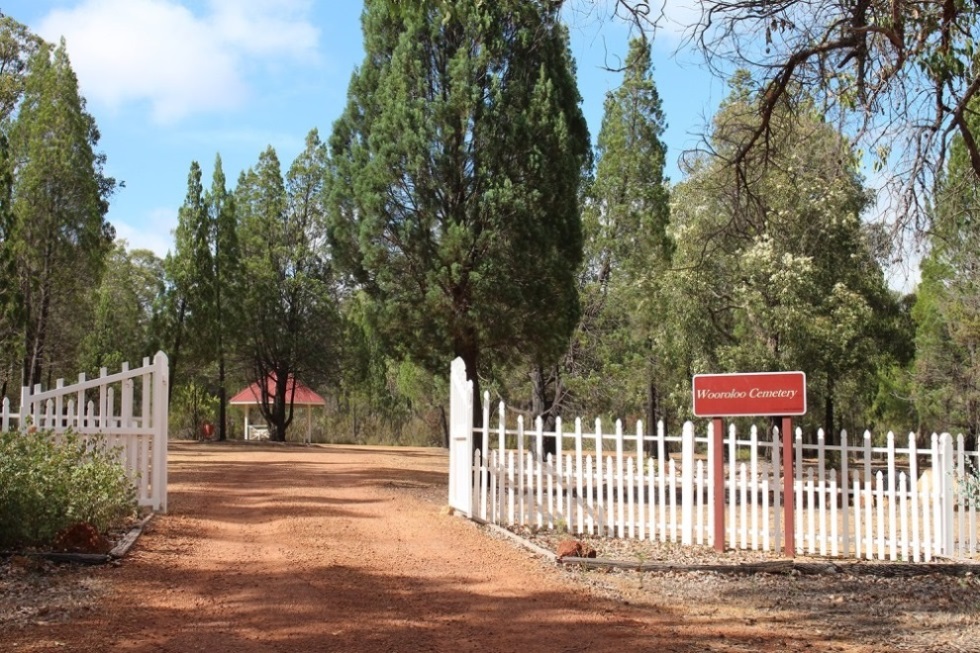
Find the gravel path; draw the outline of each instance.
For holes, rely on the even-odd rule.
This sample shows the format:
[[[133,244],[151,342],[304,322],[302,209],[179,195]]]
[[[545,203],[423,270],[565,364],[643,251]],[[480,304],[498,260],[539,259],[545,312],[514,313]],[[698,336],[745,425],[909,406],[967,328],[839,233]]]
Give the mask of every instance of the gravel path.
[[[170,514],[157,517],[121,565],[93,570],[62,570],[34,571],[0,574],[0,651],[170,652],[461,651],[803,651],[980,650],[980,590],[975,578],[945,578],[922,585],[911,579],[890,579],[869,593],[867,580],[831,578],[734,577],[700,573],[642,574],[562,569],[446,511],[446,455],[439,450],[344,447],[298,447],[180,444],[172,448],[170,464]],[[41,599],[20,608],[22,619],[4,618],[4,599],[32,584],[73,589],[71,602]],[[919,591],[929,607],[914,610],[910,598]]]

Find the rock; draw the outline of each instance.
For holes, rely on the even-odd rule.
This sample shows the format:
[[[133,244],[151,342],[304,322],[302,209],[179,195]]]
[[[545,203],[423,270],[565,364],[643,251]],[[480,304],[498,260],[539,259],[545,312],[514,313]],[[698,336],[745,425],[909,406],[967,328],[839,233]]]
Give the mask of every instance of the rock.
[[[573,539],[562,540],[557,546],[556,554],[559,559],[566,557],[581,557],[583,543]]]
[[[556,554],[559,559],[566,557],[596,558],[596,551],[590,546],[574,539],[567,539],[562,541],[557,545]]]
[[[55,551],[72,553],[105,554],[111,550],[112,544],[93,526],[86,522],[79,522],[61,531],[55,538],[53,545]]]

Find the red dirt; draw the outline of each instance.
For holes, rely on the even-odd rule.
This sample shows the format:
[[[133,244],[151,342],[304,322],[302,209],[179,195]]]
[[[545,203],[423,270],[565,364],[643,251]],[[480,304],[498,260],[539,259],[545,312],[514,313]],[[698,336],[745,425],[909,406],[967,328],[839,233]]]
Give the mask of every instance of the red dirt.
[[[505,541],[446,511],[447,456],[439,450],[339,447],[296,447],[184,444],[171,447],[169,514],[156,517],[122,564],[94,571],[110,590],[93,609],[73,615],[66,623],[44,623],[0,631],[0,651],[171,652],[440,651],[642,651],[869,650],[825,643],[820,634],[780,634],[773,623],[747,623],[721,611],[712,619],[686,619],[684,605],[609,598]]]

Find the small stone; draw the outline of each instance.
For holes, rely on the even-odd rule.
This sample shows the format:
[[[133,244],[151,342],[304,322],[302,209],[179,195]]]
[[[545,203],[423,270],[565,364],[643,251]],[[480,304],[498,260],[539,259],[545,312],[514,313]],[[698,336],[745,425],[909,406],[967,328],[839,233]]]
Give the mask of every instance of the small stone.
[[[567,557],[582,557],[582,543],[573,539],[566,539],[558,543],[556,550],[556,554],[559,559]]]

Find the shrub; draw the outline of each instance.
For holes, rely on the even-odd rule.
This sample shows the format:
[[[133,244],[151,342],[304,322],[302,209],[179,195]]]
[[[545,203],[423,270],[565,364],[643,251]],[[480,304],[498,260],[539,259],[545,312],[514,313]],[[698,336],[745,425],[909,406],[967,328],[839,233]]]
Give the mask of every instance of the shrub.
[[[135,488],[120,462],[117,450],[109,448],[101,438],[81,438],[74,433],[56,434],[48,432],[29,433],[7,432],[0,434],[0,548],[43,546],[50,543],[58,532],[73,524],[86,521],[104,533],[116,522],[134,513],[136,506]]]

